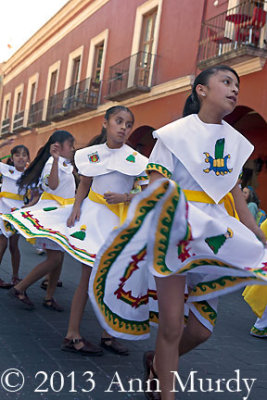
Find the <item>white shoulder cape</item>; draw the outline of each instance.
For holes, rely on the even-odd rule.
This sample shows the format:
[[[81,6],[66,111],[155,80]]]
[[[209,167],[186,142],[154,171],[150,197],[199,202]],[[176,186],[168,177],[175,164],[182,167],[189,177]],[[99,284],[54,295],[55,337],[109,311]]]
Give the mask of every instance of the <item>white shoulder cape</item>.
[[[125,144],[120,149],[110,149],[105,143],[100,145],[90,146],[77,151],[75,154],[75,164],[80,174],[85,176],[92,177],[109,173],[113,171],[117,171],[130,176],[137,176],[145,170],[148,160],[146,157],[137,152],[129,146]]]
[[[234,128],[224,121],[220,124],[208,124],[201,121],[197,114],[192,114],[171,123],[159,129],[153,133],[154,138],[161,140],[164,144],[186,168],[191,175],[207,194],[217,203],[234,187],[244,164],[251,154],[254,148],[254,146]]]

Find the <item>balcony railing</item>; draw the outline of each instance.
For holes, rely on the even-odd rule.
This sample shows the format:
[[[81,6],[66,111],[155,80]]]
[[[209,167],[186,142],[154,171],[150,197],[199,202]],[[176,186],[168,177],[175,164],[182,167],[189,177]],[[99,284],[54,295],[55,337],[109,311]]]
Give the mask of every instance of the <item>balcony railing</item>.
[[[74,85],[63,91],[49,98],[48,102],[47,113],[47,121],[56,121],[72,117],[79,114],[84,113],[97,108],[99,101],[99,95],[101,86],[101,82],[92,81],[91,77],[79,82]]]
[[[8,118],[2,121],[1,132],[2,135],[8,134],[10,131],[10,118]]]
[[[20,111],[20,112],[15,114],[13,124],[13,131],[14,133],[18,133],[30,129],[26,126],[24,126],[24,111]]]
[[[45,126],[50,124],[51,123],[44,118],[43,117],[45,101],[43,100],[33,104],[32,105],[30,108],[28,118],[28,122],[27,124],[30,128],[39,127]]]
[[[153,74],[153,70],[155,59],[155,55],[141,51],[129,57],[110,67],[108,87],[108,94],[106,95],[106,99],[111,100],[121,101],[126,99],[151,90]]]
[[[242,0],[238,6],[228,10],[211,19],[205,21],[202,25],[198,57],[198,64],[199,68],[204,68],[220,63],[228,64],[241,62],[254,57],[267,57],[266,40],[265,36],[266,32],[266,17],[267,1]]]

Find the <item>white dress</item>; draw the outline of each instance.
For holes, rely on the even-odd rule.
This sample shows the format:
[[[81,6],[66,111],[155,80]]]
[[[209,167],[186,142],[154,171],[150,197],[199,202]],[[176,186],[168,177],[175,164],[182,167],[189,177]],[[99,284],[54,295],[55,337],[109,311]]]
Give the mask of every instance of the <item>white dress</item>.
[[[155,313],[157,309],[155,288],[149,279],[148,269],[154,276],[163,278],[175,274],[186,275],[186,281],[189,292],[187,304],[199,304],[198,316],[208,314],[211,324],[216,315],[212,306],[214,301],[216,306],[217,297],[250,284],[267,283],[267,251],[263,245],[247,227],[227,213],[222,199],[236,184],[241,169],[254,147],[238,132],[224,121],[221,125],[204,123],[195,114],[174,122],[154,132],[154,137],[158,139],[149,160],[147,171],[157,171],[167,178],[172,178],[170,185],[179,184],[188,197],[188,204],[184,207],[184,196],[180,193],[178,205],[174,201],[164,202],[165,190],[161,179],[135,198],[129,210],[127,219],[123,226],[111,234],[98,253],[94,271],[90,281],[90,296],[96,313],[102,326],[112,335],[133,340],[147,338],[149,331],[149,320],[155,320]],[[152,202],[154,194],[157,190],[163,197],[153,206],[149,206]],[[138,274],[141,287],[136,286],[137,279],[132,278]],[[197,199],[192,200],[192,195],[196,195]]]
[[[37,203],[31,207],[26,207],[20,210],[2,216],[3,220],[11,222],[21,234],[27,238],[36,238],[36,246],[40,248],[63,251],[62,247],[56,242],[51,241],[49,235],[50,232],[47,227],[52,219],[56,228],[59,221],[58,214],[62,202],[69,200],[70,204],[73,204],[75,193],[75,182],[73,174],[73,167],[67,159],[60,157],[58,163],[58,174],[59,182],[58,186],[55,190],[49,189],[48,180],[53,163],[53,157],[50,157],[46,163],[41,174],[40,183],[43,193]],[[32,230],[37,234],[31,235]]]
[[[13,166],[8,165],[0,162],[0,173],[2,176],[2,183],[0,195],[0,213],[3,214],[11,212],[13,210],[21,208],[24,204],[23,198],[24,192],[18,194],[18,187],[16,181],[21,177],[22,173]],[[8,237],[16,232],[9,222],[4,222],[1,218],[0,223],[0,233]]]
[[[96,254],[108,235],[114,228],[120,226],[120,218],[104,204],[93,201],[87,196],[81,206],[81,213],[80,220],[76,222],[73,227],[68,228],[66,222],[72,211],[72,204],[55,204],[56,208],[45,212],[43,208],[39,211],[37,205],[29,209],[28,215],[20,213],[4,216],[4,218],[12,222],[20,231],[24,235],[29,238],[46,237],[59,245],[63,249],[76,259],[89,266],[93,266]],[[135,182],[142,184],[147,183],[147,178],[144,170],[147,163],[147,158],[136,152],[130,146],[124,145],[119,149],[110,149],[106,144],[102,144],[85,148],[77,151],[75,155],[75,163],[80,174],[84,176],[93,177],[91,190],[99,195],[103,195],[106,192],[110,191],[118,193],[129,193],[134,186]],[[67,184],[63,184],[67,197],[74,197],[73,192],[69,192],[70,188]]]

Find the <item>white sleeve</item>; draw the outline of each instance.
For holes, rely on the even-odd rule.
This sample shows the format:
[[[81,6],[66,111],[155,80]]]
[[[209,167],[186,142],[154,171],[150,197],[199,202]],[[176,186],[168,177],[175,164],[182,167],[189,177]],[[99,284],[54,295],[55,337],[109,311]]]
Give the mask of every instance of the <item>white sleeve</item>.
[[[174,165],[175,165],[174,161],[174,156],[163,143],[160,139],[158,139],[156,145],[155,145],[149,158],[148,164],[146,170],[149,174],[150,171],[156,171],[160,173],[165,177],[170,179],[174,171]]]

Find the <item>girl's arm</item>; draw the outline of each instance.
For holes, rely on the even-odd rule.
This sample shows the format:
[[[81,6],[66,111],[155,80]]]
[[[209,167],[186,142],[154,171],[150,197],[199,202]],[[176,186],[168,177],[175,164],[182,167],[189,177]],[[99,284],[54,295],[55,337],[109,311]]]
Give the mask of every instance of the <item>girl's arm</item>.
[[[90,177],[82,176],[81,174],[80,178],[80,182],[75,196],[75,201],[72,210],[71,214],[67,221],[67,226],[70,227],[74,226],[74,225],[77,219],[78,222],[80,218],[80,208],[83,201],[87,196],[89,192],[90,187],[92,183],[92,178]]]
[[[14,142],[14,138],[15,137],[11,138],[1,141],[0,146],[0,148],[4,147],[13,143]]]
[[[60,154],[60,145],[57,143],[55,143],[50,146],[50,153],[53,158],[54,158],[52,166],[48,179],[48,183],[49,187],[51,190],[55,190],[58,186],[59,185],[58,168],[58,161]]]
[[[237,212],[241,222],[246,226],[261,240],[263,244],[266,244],[266,240],[265,236],[263,232],[257,225],[255,220],[253,216],[249,210],[246,202],[238,184],[235,184],[237,185],[233,188],[231,192],[234,198],[236,209]]]

